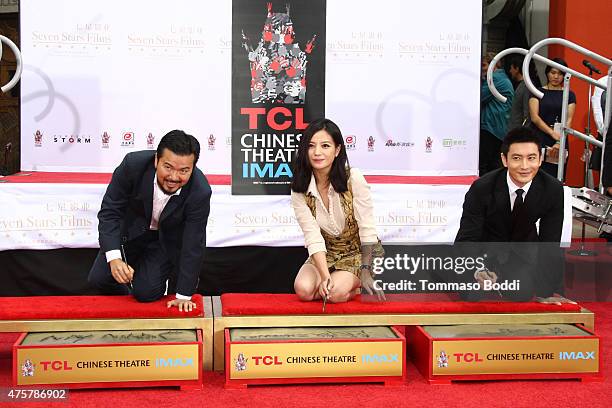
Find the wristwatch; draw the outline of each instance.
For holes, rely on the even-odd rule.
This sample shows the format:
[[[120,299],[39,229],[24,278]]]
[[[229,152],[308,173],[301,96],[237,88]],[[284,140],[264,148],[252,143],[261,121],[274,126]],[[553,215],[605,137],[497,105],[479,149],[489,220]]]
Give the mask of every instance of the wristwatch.
[[[365,264],[361,264],[359,268],[360,273],[362,271],[368,271],[371,277],[373,278],[375,275],[372,270],[371,265]]]

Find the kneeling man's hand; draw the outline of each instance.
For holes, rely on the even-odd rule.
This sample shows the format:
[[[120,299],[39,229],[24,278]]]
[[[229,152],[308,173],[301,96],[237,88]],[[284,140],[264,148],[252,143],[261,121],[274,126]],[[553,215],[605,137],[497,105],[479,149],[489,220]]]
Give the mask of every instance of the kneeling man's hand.
[[[169,308],[173,306],[177,306],[180,312],[181,311],[189,312],[197,308],[196,303],[192,302],[191,300],[181,299],[175,299],[167,302],[167,307]]]
[[[492,283],[496,283],[497,281],[497,276],[495,272],[483,269],[476,272],[475,272],[474,276],[475,280],[479,283],[480,287],[483,287],[484,283],[484,281],[488,280],[492,282]]]
[[[122,260],[120,259],[111,260],[109,264],[112,276],[118,282],[122,284],[130,283],[133,279],[134,269]]]
[[[577,303],[573,301],[562,296],[558,295],[554,295],[549,297],[542,298],[544,297],[536,297],[536,301],[540,303],[549,304],[553,304],[560,305],[564,303],[575,304]]]

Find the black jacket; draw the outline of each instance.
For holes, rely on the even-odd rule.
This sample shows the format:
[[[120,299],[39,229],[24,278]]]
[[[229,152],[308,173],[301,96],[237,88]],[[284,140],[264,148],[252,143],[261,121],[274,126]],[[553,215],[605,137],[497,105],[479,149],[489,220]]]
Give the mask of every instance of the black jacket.
[[[154,160],[155,151],[140,151],[127,154],[122,162],[115,170],[102,202],[101,209],[98,214],[99,224],[99,243],[102,252],[119,249],[121,245],[137,239],[149,230],[152,212],[153,184],[155,175]],[[189,182],[183,186],[179,195],[171,198],[160,215],[158,231],[160,243],[168,258],[176,266],[177,276],[176,292],[188,296],[195,292],[199,277],[203,252],[206,242],[206,228],[210,207],[211,189],[206,178],[199,169],[194,168]]]
[[[540,170],[533,180],[525,199],[524,206],[526,217],[521,228],[527,225],[530,229],[529,242],[513,242],[513,229],[506,167],[486,174],[474,182],[465,196],[459,230],[455,239],[455,243],[468,242],[479,242],[478,247],[464,244],[456,244],[460,249],[468,247],[467,251],[487,254],[486,266],[497,273],[498,277],[510,280],[516,277],[529,278],[535,296],[547,297],[555,293],[563,294],[563,254],[559,244],[561,239],[564,213],[564,197],[562,184],[556,179]],[[535,224],[539,220],[539,229],[536,233]]]

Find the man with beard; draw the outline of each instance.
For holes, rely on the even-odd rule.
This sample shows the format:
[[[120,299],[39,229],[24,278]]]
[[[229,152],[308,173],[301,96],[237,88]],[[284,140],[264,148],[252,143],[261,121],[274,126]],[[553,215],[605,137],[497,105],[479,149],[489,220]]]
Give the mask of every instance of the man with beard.
[[[205,242],[205,231],[210,208],[211,189],[204,174],[195,167],[200,151],[199,143],[196,138],[179,130],[173,130],[162,138],[156,151],[140,151],[127,154],[122,162],[115,170],[105,194],[98,214],[100,250],[89,273],[89,282],[103,293],[113,295],[124,295],[132,293],[138,301],[147,302],[158,300],[165,294],[168,281],[167,293],[176,293],[176,298],[167,302],[168,307],[176,306],[181,311],[190,311],[197,306],[191,299],[197,288]]]

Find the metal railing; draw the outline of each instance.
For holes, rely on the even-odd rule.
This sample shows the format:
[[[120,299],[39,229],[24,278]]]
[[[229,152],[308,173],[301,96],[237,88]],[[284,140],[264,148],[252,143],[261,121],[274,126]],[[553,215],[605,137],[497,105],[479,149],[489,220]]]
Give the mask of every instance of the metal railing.
[[[9,82],[5,85],[0,88],[1,93],[5,93],[9,91],[16,85],[20,78],[22,73],[22,63],[21,54],[17,46],[8,38],[4,36],[0,35],[0,58],[1,60],[3,47],[2,44],[5,43],[11,49],[15,56],[16,62],[16,69],[15,73]]]
[[[516,53],[525,55],[522,68],[524,81],[527,88],[533,95],[540,99],[545,95],[533,85],[529,72],[529,66],[532,58],[565,73],[563,87],[563,95],[561,125],[560,151],[557,178],[562,182],[564,178],[565,156],[564,152],[567,136],[570,134],[581,139],[586,142],[602,148],[601,163],[601,174],[603,174],[604,164],[606,135],[610,125],[610,113],[612,109],[612,92],[606,92],[606,103],[604,115],[604,129],[602,133],[603,140],[599,141],[594,137],[567,126],[567,115],[571,76],[576,77],[604,90],[612,89],[612,60],[562,38],[548,38],[538,42],[528,50],[521,48],[510,48],[502,51],[495,56],[489,65],[487,72],[487,84],[495,98],[502,102],[506,102],[506,98],[498,92],[494,85],[492,77],[494,69],[500,59],[509,54]],[[563,45],[607,66],[607,81],[605,85],[584,74],[570,68],[566,67],[536,53],[541,48],[552,44]],[[603,193],[602,177],[600,177],[599,190]]]

